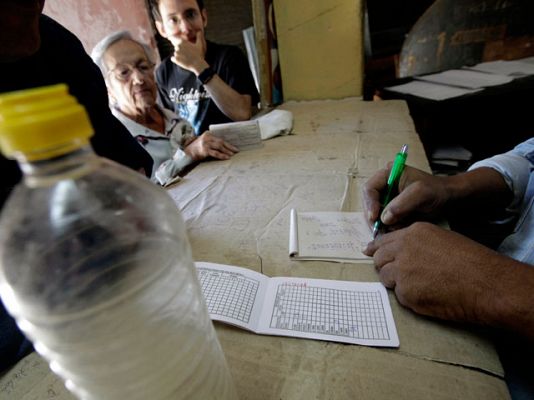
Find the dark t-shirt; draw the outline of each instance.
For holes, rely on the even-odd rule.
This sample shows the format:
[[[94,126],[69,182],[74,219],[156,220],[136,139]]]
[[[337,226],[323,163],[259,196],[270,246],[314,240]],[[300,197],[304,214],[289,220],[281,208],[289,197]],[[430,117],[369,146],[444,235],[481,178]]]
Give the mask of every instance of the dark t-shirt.
[[[45,16],[40,17],[41,46],[39,51],[33,56],[11,63],[0,63],[0,93],[61,83],[66,83],[69,87],[70,91],[87,110],[95,133],[91,140],[94,149],[97,154],[111,159],[134,169],[144,168],[150,176],[153,161],[149,154],[143,149],[124,127],[111,113],[108,106],[107,90],[100,71],[85,52],[81,43],[74,35],[53,20]],[[18,329],[14,321],[7,313],[0,300],[0,371],[16,362],[33,348]],[[11,189],[21,180],[21,173],[16,162],[0,155],[1,182],[0,187],[0,210]]]
[[[61,83],[67,83],[69,90],[87,110],[95,133],[91,140],[91,144],[98,155],[108,158],[134,169],[144,168],[150,177],[152,166],[152,158],[132,137],[124,127],[111,113],[108,106],[107,90],[101,72],[85,52],[81,43],[74,35],[52,19],[44,15],[40,17],[41,48],[33,56],[10,63],[0,63],[0,93]],[[0,155],[0,168],[2,172],[0,195],[0,208],[13,186],[20,180],[21,175],[16,162],[7,159]]]
[[[173,63],[169,57],[163,61],[157,70],[156,75],[159,91],[160,100],[165,107],[174,111],[183,118],[189,121],[194,128],[197,135],[201,134],[208,129],[210,124],[232,122],[217,106],[194,73],[184,69]],[[221,79],[240,94],[249,94],[252,98],[251,105],[256,105],[260,99],[246,58],[240,49],[235,46],[217,44],[207,40],[206,61],[216,72]]]

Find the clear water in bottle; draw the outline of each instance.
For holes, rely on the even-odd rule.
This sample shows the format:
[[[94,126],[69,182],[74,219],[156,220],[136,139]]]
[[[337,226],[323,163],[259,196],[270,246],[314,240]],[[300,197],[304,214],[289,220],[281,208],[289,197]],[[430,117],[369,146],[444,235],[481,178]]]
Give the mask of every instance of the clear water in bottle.
[[[58,156],[32,161],[20,159],[25,181],[14,190],[3,210],[0,226],[0,295],[21,328],[34,343],[36,350],[48,360],[53,371],[64,379],[68,388],[81,399],[235,399],[236,395],[225,360],[207,311],[196,275],[184,223],[172,201],[165,192],[134,172],[98,157],[85,145]]]

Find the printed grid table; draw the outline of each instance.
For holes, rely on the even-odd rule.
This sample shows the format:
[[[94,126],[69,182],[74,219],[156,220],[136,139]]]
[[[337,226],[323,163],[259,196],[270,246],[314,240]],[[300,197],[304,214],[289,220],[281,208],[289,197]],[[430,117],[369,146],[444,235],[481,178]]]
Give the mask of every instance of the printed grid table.
[[[199,268],[198,273],[199,280],[205,297],[209,313],[234,318],[246,323],[249,322],[254,300],[260,283],[256,280],[236,274],[228,273],[221,273]]]
[[[379,292],[358,292],[316,287],[306,287],[290,285],[280,285],[277,291],[275,303],[271,320],[271,328],[345,336],[362,339],[389,340],[390,336],[386,324],[381,298]]]

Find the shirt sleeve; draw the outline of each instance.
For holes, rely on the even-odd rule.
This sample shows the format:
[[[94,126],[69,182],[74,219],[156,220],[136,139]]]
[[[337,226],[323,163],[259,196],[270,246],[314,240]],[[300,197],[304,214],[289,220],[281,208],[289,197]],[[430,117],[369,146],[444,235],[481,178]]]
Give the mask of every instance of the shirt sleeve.
[[[179,173],[187,166],[192,163],[192,159],[183,151],[179,148],[175,153],[172,159],[167,160],[162,163],[158,168],[155,173],[154,178],[156,182],[163,186],[167,186],[171,184],[180,180]]]
[[[521,204],[526,192],[530,177],[531,170],[533,166],[531,160],[531,156],[534,152],[534,138],[526,141],[517,146],[512,150],[506,153],[498,155],[478,162],[472,165],[469,170],[485,167],[492,168],[501,174],[509,188],[513,192],[514,198],[512,202],[508,207],[509,211],[516,211]]]

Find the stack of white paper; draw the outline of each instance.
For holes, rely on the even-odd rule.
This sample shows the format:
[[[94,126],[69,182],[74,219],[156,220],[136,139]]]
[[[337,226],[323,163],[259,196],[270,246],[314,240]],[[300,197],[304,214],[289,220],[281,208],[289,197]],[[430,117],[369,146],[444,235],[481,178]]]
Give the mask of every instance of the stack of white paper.
[[[468,68],[475,70],[493,74],[498,74],[517,77],[519,76],[534,75],[534,57],[527,58],[518,60],[508,61],[501,60],[481,63]]]
[[[418,97],[425,98],[432,100],[444,100],[477,92],[483,89],[470,89],[451,86],[415,80],[408,83],[391,87],[387,87],[386,89],[394,92],[413,95]]]
[[[470,89],[478,89],[491,86],[497,86],[511,82],[513,78],[505,75],[493,74],[477,71],[465,69],[454,69],[435,74],[426,75],[418,77],[416,79],[440,84],[444,85],[453,86]]]
[[[502,85],[509,83],[516,78],[529,75],[534,75],[534,57],[531,57],[522,59],[510,61],[501,60],[481,63],[473,66],[449,70],[440,73],[418,76],[412,81],[405,84],[388,87],[384,88],[390,91],[411,95],[432,100],[443,100],[477,92],[487,87]]]

